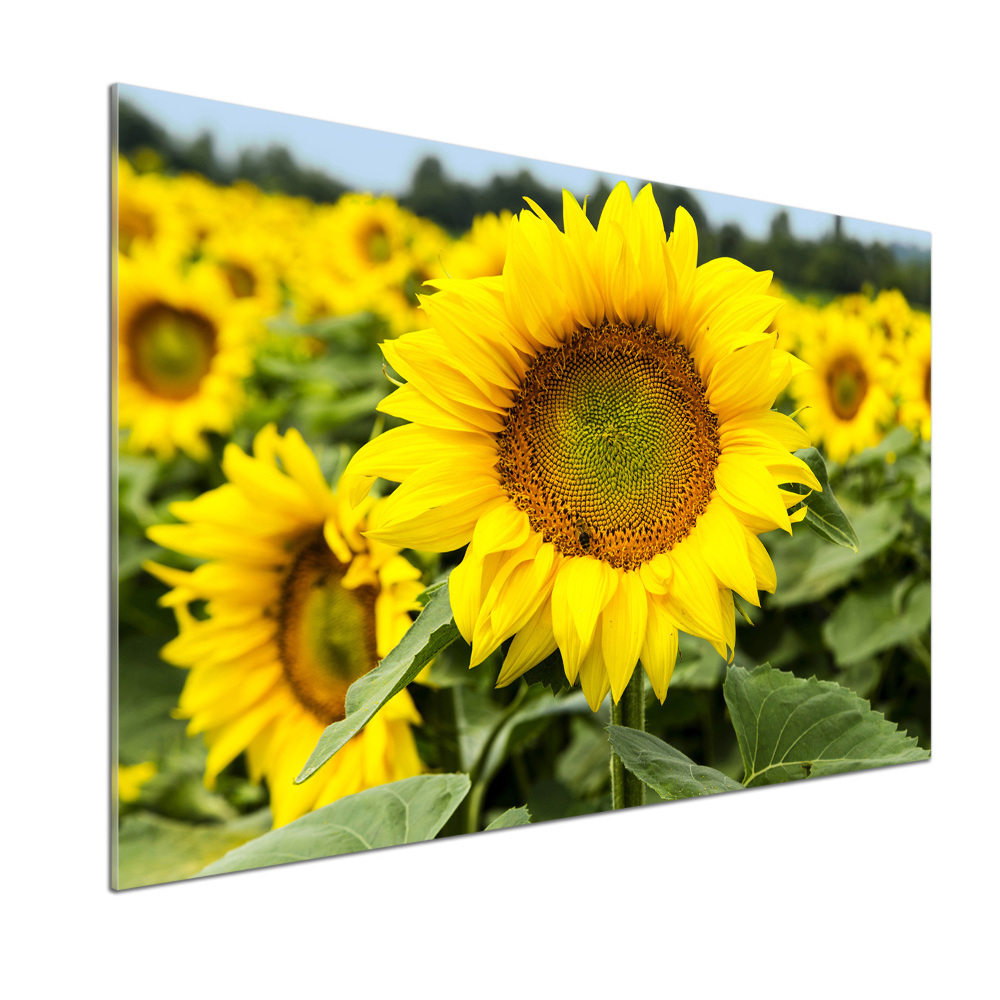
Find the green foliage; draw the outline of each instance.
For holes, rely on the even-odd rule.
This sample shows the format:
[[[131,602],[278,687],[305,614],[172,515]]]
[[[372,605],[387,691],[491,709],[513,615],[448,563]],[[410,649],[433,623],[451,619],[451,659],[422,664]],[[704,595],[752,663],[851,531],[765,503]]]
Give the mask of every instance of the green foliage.
[[[524,682],[530,685],[541,685],[548,688],[554,695],[571,688],[566,676],[561,654],[556,650],[529,670],[523,676]]]
[[[622,726],[608,725],[607,732],[612,748],[629,771],[654,790],[664,799],[675,799],[714,794],[742,789],[740,784],[713,768],[696,765],[690,758],[651,734]]]
[[[895,592],[880,588],[865,588],[848,594],[823,627],[824,638],[839,666],[850,666],[888,648],[909,642],[917,638],[931,623],[931,590],[929,581],[918,582],[902,599],[902,590]]]
[[[486,827],[486,831],[498,830],[527,825],[531,824],[531,814],[526,806],[523,806],[509,809]]]
[[[779,539],[776,533],[764,537],[771,551],[779,581],[777,592],[768,598],[768,606],[782,608],[816,601],[863,574],[867,562],[890,546],[903,530],[899,505],[889,501],[880,501],[870,507],[861,509],[853,517],[853,525],[858,541],[858,550],[825,544],[817,538],[796,531],[793,539]]]
[[[118,833],[117,865],[112,864],[112,883],[114,888],[127,889],[189,878],[217,859],[268,830],[272,823],[270,810],[266,808],[225,823],[194,825],[146,812],[124,816]]]
[[[851,691],[835,683],[814,678],[804,680],[765,664],[752,671],[736,666],[730,668],[723,690],[739,743],[745,769],[744,786],[754,786],[919,760],[929,757],[929,752],[918,747],[916,739],[905,734]]]
[[[380,708],[414,679],[424,666],[439,652],[460,636],[452,615],[448,590],[446,585],[436,592],[401,641],[377,667],[354,682],[346,695],[345,718],[328,726],[295,782],[303,782],[363,728]]]
[[[233,850],[198,873],[200,877],[431,840],[436,836],[469,791],[469,779],[464,773],[419,776],[365,790],[327,805]]]
[[[805,504],[806,508],[805,522],[821,537],[835,544],[850,549],[855,553],[859,553],[859,542],[857,534],[837,501],[830,483],[825,460],[815,447],[797,451],[796,455],[810,467],[822,487],[822,492],[810,494]],[[799,484],[788,484],[787,489],[805,494],[809,490]]]

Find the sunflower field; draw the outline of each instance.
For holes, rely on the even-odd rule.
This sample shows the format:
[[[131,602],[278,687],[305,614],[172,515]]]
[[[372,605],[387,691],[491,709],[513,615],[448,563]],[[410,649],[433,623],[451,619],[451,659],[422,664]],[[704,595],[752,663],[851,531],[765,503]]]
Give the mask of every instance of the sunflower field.
[[[505,208],[456,221],[387,196],[347,190],[329,201],[167,168],[152,149],[118,159],[115,183],[114,336],[118,574],[113,886],[128,888],[924,759],[930,755],[930,313],[875,274],[862,274],[854,290],[802,285],[803,271],[724,255],[693,201],[623,182],[582,204],[570,192],[543,206],[526,179]]]

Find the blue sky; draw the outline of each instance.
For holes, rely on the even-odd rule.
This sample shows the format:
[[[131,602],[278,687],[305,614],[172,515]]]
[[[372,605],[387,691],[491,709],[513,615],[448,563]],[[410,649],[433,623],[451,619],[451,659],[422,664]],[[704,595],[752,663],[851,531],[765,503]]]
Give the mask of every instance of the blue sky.
[[[529,169],[539,181],[554,187],[565,187],[580,197],[593,190],[601,176],[612,184],[620,177],[579,168],[437,142],[122,84],[118,93],[180,139],[190,140],[206,130],[214,136],[216,154],[230,160],[246,147],[265,147],[276,142],[287,147],[301,165],[319,168],[356,189],[398,194],[408,188],[414,168],[426,154],[438,156],[450,177],[472,183],[488,181],[494,174]],[[788,210],[793,234],[805,238],[817,238],[832,230],[833,217],[826,213],[693,189],[713,226],[736,221],[750,237],[764,237],[774,214],[780,207]],[[930,233],[873,222],[844,218],[844,234],[865,241],[896,242],[930,250]],[[635,191],[637,179],[625,177]],[[655,178],[669,184],[669,177]]]

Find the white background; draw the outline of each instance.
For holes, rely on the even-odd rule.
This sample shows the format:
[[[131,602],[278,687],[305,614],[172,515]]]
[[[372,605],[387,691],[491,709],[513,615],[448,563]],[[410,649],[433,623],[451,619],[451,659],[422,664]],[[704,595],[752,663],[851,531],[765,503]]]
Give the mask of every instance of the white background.
[[[87,996],[97,990],[140,996],[523,996],[977,996],[995,986],[997,707],[996,602],[997,237],[995,25],[983,23],[980,5],[948,3],[930,21],[920,5],[841,2],[823,13],[801,4],[713,4],[697,14],[663,5],[413,4],[336,10],[332,4],[132,3],[10,8],[5,16],[3,203],[4,618],[3,658],[5,982],[16,996]],[[371,854],[118,894],[107,890],[107,207],[109,85],[116,80],[931,230],[934,237],[934,760],[930,763]]]

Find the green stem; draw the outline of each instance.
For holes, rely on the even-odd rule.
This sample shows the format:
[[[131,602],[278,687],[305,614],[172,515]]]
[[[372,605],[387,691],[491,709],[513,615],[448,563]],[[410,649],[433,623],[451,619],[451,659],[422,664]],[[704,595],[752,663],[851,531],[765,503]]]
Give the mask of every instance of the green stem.
[[[645,732],[644,672],[641,666],[637,665],[620,701],[616,704],[612,700],[611,723]],[[612,751],[611,762],[612,807],[618,809],[642,805],[645,801],[645,784],[625,768],[620,758]]]
[[[492,775],[482,774],[484,764],[491,749],[503,729],[507,726],[522,704],[528,691],[528,685],[522,683],[517,690],[515,695],[490,734],[477,761],[470,770],[470,779],[472,783],[472,789],[466,801],[466,832],[473,833],[479,830],[480,816],[488,783]]]

